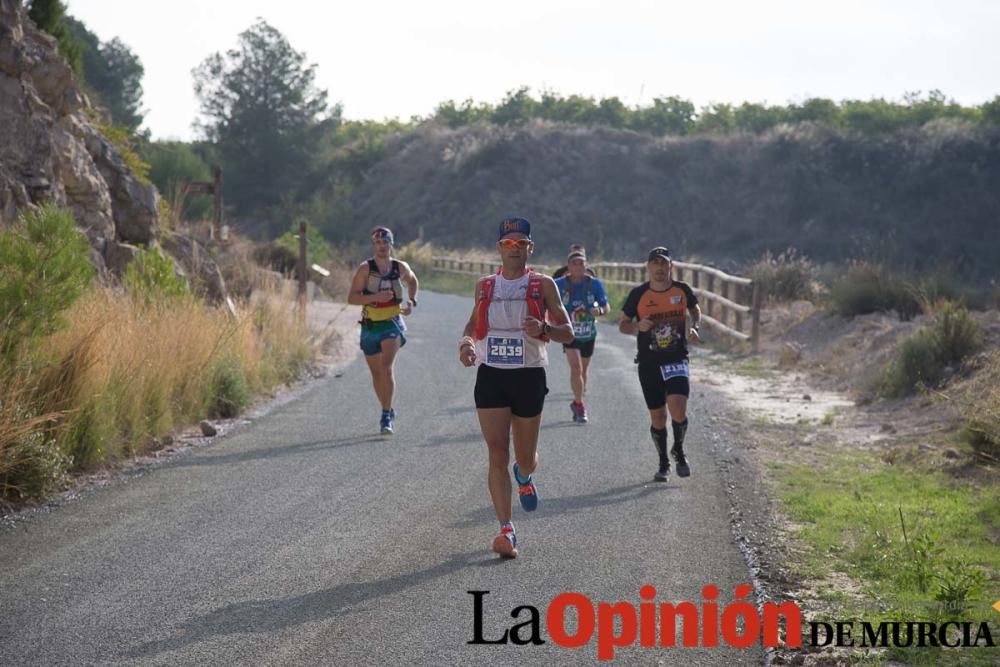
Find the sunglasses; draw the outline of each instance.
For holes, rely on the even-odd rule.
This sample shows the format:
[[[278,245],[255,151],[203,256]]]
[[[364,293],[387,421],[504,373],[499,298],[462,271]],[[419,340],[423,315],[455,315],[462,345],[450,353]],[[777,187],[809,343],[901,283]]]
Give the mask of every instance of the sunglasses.
[[[527,239],[503,239],[499,241],[501,247],[509,249],[517,248],[520,249],[527,249],[531,243],[531,241]]]
[[[376,234],[371,237],[373,242],[384,242],[391,245],[392,243],[392,237],[387,235],[381,234]]]

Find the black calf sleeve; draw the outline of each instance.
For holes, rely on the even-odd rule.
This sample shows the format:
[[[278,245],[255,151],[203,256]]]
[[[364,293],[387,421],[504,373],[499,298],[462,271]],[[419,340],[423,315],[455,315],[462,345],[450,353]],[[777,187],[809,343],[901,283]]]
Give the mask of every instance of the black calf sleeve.
[[[688,420],[686,419],[682,422],[672,421],[672,427],[674,439],[674,448],[680,450],[683,445],[688,425]]]
[[[651,426],[650,431],[652,438],[658,454],[661,465],[664,464],[668,464],[669,460],[667,456],[667,429],[657,429]]]

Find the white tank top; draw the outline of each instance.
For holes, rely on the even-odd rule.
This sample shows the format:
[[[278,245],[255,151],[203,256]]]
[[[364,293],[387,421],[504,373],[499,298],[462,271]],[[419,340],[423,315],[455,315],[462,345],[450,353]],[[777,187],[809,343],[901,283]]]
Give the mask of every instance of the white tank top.
[[[547,366],[546,344],[537,338],[527,335],[522,328],[522,323],[528,312],[526,299],[529,277],[527,273],[519,279],[507,280],[500,274],[496,274],[493,295],[488,311],[488,322],[489,326],[486,337],[474,343],[478,363],[504,369]]]

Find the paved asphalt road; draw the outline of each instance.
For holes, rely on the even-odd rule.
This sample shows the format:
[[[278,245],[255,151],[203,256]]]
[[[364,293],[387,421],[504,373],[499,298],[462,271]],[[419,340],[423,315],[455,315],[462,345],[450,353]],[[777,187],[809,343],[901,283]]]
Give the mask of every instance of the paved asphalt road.
[[[378,410],[363,359],[355,358],[338,378],[325,379],[251,425],[212,444],[0,532],[0,665],[156,664],[161,665],[571,665],[596,663],[596,641],[574,650],[554,645],[546,631],[545,608],[558,593],[577,590],[594,601],[639,601],[640,586],[655,585],[659,602],[702,601],[702,586],[717,584],[723,605],[732,598],[734,585],[749,581],[749,573],[731,535],[724,485],[709,452],[705,415],[711,396],[693,400],[688,449],[694,475],[664,485],[651,482],[656,459],[632,359],[634,342],[607,325],[601,328],[588,399],[593,421],[584,427],[570,423],[568,372],[558,346],[550,346],[549,395],[541,431],[538,512],[528,515],[515,508],[522,557],[502,562],[488,550],[497,527],[486,488],[486,457],[472,402],[475,371],[458,365],[455,347],[472,304],[470,299],[425,293],[397,365],[398,433],[391,439],[376,437]],[[634,648],[616,652],[619,664],[761,665],[762,650]],[[521,604],[538,607],[544,646],[473,645],[473,597],[468,590],[484,590],[483,627],[485,638],[496,639],[507,627],[530,619],[525,609],[515,621],[510,612]],[[576,613],[569,613],[567,629],[573,631]]]

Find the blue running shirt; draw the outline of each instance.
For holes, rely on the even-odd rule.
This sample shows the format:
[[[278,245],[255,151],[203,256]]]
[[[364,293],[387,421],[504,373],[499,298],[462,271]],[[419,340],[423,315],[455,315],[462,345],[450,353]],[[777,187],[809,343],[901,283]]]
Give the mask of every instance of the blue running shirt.
[[[607,307],[607,297],[601,281],[595,277],[587,276],[579,283],[573,283],[568,274],[555,280],[559,293],[573,325],[575,339],[584,342],[596,339],[596,318],[588,311],[596,305],[602,307]]]

